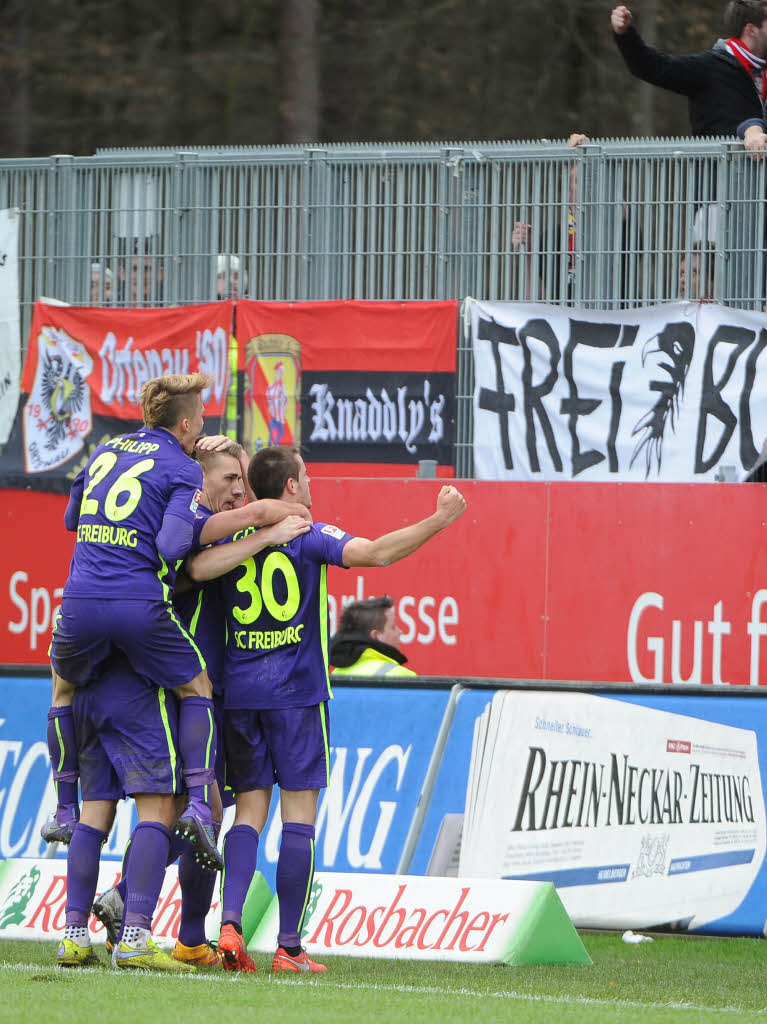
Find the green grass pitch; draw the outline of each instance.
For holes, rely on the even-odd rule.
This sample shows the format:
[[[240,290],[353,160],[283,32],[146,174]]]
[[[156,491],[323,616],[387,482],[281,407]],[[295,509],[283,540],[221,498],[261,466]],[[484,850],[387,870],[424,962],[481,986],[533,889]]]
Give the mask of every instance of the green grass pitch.
[[[511,968],[503,966],[327,958],[328,975],[270,978],[269,958],[257,955],[258,975],[235,975],[201,970],[194,976],[178,977],[141,972],[119,973],[107,967],[103,947],[95,947],[106,963],[102,969],[66,970],[54,966],[55,946],[50,943],[0,941],[0,1021],[15,1024],[158,1024],[181,1022],[220,1024],[300,1021],[309,1024],[385,1024],[403,1021],[461,1022],[465,1021],[570,1024],[685,1022],[767,1021],[766,943],[756,939],[714,939],[657,935],[654,942],[629,947],[617,934],[584,933],[583,940],[594,962],[590,967]]]

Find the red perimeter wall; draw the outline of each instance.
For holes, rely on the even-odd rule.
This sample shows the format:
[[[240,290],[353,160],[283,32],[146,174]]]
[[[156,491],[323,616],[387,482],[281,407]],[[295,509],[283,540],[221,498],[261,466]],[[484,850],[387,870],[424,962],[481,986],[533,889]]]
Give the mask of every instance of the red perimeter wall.
[[[408,663],[420,674],[615,681],[767,683],[767,494],[763,486],[560,483],[488,483],[460,481],[469,506],[463,518],[406,561],[384,569],[328,571],[332,622],[344,598],[389,593],[396,598]],[[65,583],[73,539],[63,528],[64,497],[34,492],[2,491],[0,542],[0,663],[45,665],[51,620]],[[323,478],[312,481],[315,518],[370,537],[416,521],[432,512],[440,483],[426,480],[361,480]]]

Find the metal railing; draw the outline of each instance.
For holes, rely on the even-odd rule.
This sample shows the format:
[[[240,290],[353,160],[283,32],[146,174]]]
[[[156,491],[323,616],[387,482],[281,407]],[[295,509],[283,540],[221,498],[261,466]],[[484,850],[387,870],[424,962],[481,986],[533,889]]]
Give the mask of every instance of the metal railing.
[[[591,308],[628,308],[685,298],[706,298],[744,308],[762,309],[765,295],[764,221],[765,165],[732,140],[599,140],[571,150],[562,143],[461,143],[178,150],[104,151],[92,156],[0,161],[0,208],[17,207],[21,211],[20,286],[24,346],[35,299],[43,295],[78,304],[141,306],[189,304],[237,294],[268,300],[365,299],[414,300],[475,298],[551,302]],[[471,352],[459,348],[458,430],[468,438],[473,377]]]

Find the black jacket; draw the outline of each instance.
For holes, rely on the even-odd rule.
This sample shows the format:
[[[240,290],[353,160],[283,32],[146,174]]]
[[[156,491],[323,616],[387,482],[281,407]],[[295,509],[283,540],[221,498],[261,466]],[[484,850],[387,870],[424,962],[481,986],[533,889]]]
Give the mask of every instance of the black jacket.
[[[635,76],[649,83],[688,97],[691,133],[694,137],[717,136],[735,136],[739,124],[746,119],[765,117],[765,111],[752,77],[719,41],[714,48],[695,55],[680,56],[670,55],[654,49],[646,44],[632,25],[624,35],[615,35],[616,42],[630,72]]]
[[[338,632],[331,637],[329,663],[335,667],[340,668],[347,668],[356,662],[361,656],[365,649],[371,648],[402,665],[407,662],[407,657],[397,648],[378,640],[367,634],[352,632]]]

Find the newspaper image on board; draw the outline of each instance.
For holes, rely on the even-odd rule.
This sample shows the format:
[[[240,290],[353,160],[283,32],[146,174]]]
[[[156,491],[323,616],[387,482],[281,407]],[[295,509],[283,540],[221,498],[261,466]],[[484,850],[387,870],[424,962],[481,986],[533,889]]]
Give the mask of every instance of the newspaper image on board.
[[[553,881],[573,922],[580,927],[649,927],[667,925],[694,929],[733,912],[747,896],[765,857],[765,816],[755,732],[588,694],[498,692],[493,699],[488,719],[475,733],[459,875]]]

